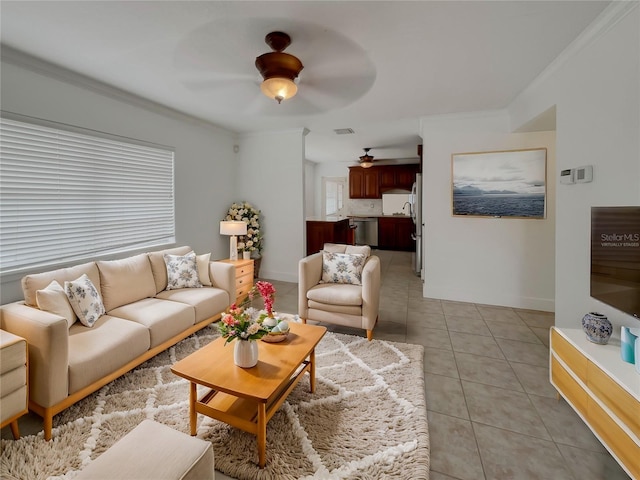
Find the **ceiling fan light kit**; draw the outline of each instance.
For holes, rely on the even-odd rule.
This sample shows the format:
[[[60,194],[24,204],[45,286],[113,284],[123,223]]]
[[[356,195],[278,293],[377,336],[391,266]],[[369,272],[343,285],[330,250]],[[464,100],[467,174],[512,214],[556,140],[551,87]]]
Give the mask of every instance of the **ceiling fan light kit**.
[[[373,166],[373,163],[374,157],[368,154],[370,148],[364,148],[365,154],[365,155],[359,157],[359,162],[361,167],[364,168],[369,168]]]
[[[267,97],[275,99],[279,103],[286,99],[293,97],[297,92],[297,86],[294,81],[304,67],[298,57],[282,52],[291,42],[290,36],[283,32],[271,32],[265,36],[265,41],[270,48],[272,48],[273,52],[266,53],[257,57],[255,63],[256,67],[262,76],[264,80],[261,85],[261,90]]]

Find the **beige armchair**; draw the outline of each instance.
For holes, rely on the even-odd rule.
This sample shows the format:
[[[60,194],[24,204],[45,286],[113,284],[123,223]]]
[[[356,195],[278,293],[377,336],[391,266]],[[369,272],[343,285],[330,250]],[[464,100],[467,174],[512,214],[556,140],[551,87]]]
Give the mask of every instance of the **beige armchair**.
[[[316,253],[302,259],[299,263],[299,316],[304,323],[308,320],[334,324],[366,330],[368,340],[372,340],[374,328],[378,318],[380,285],[380,261],[378,257],[370,254],[371,249],[367,246],[354,246],[338,244],[325,244],[324,251],[335,253],[366,254],[366,259],[362,270],[361,281],[362,285],[339,283],[322,282],[323,270],[323,251]]]

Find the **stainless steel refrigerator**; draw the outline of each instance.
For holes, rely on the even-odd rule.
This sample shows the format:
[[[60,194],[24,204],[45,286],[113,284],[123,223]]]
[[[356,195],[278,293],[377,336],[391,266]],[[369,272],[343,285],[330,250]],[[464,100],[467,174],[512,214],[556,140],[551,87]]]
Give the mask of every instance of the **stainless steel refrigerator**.
[[[414,271],[417,276],[421,276],[423,252],[422,251],[422,232],[423,228],[422,209],[422,184],[421,173],[416,174],[416,179],[413,185],[410,197],[411,209],[411,215],[414,225],[414,232],[412,237],[416,242],[415,254],[413,260],[413,265]]]

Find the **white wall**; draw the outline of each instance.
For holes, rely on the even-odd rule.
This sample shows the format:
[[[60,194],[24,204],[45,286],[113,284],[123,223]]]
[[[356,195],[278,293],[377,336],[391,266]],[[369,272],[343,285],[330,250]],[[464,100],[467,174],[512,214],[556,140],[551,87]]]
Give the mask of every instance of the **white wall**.
[[[47,73],[37,73],[30,69],[3,61],[1,68],[1,93],[3,110],[169,146],[175,147],[176,231],[176,244],[192,246],[198,254],[211,251],[213,259],[228,257],[228,238],[219,236],[219,224],[232,200],[235,177],[233,146],[235,139],[234,134],[206,123],[190,120],[178,114],[160,113],[151,107],[143,107],[132,98],[124,96],[117,98],[105,86],[98,86],[102,91],[95,90],[96,86],[74,78],[70,73],[43,65],[38,68],[48,68]],[[0,301],[4,303],[23,298],[18,276],[2,278]]]
[[[640,10],[637,2],[615,2],[602,15],[592,30],[583,34],[580,50],[532,85],[512,103],[509,110],[515,127],[525,123],[552,105],[556,105],[557,119],[557,152],[556,179],[559,170],[593,164],[594,182],[587,184],[558,186],[556,238],[556,325],[579,328],[582,315],[593,310],[607,314],[614,324],[640,327],[640,322],[591,298],[589,292],[590,246],[590,206],[623,205],[640,205],[640,160],[639,79],[640,64],[639,38]]]
[[[270,279],[297,282],[298,276],[298,261],[304,256],[305,248],[304,170],[305,156],[304,146],[305,129],[271,132],[247,134],[240,137],[240,148],[237,166],[238,170],[236,200],[247,200],[262,211],[261,219],[264,241],[263,258],[260,269],[260,277]]]
[[[424,293],[425,297],[553,311],[554,306],[555,138],[554,132],[510,133],[506,111],[462,115],[422,118],[421,123],[421,135],[423,139],[423,176],[424,268],[425,272]],[[451,153],[457,153],[534,148],[547,147],[547,215],[545,219],[471,218],[452,216],[451,177]]]

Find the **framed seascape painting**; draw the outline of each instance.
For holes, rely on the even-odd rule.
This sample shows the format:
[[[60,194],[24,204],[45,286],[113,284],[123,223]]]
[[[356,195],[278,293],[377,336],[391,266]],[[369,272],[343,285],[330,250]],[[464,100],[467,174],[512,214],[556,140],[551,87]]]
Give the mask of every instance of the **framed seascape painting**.
[[[473,216],[499,218],[503,217],[545,219],[546,207],[546,148],[473,153],[463,153],[451,154],[453,216]]]

